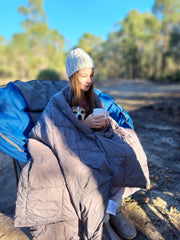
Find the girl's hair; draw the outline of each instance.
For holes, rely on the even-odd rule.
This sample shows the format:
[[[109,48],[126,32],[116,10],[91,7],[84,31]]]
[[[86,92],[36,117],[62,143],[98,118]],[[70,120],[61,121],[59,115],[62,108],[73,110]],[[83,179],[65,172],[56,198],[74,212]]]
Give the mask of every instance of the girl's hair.
[[[72,93],[71,101],[70,102],[70,106],[79,106],[82,100],[81,90],[80,87],[78,79],[78,71],[71,76],[69,80],[70,80],[70,86]],[[85,92],[85,99],[82,99],[85,101],[86,105],[85,107],[86,115],[87,116],[93,112],[94,104],[94,83],[92,83],[92,84],[88,91]]]

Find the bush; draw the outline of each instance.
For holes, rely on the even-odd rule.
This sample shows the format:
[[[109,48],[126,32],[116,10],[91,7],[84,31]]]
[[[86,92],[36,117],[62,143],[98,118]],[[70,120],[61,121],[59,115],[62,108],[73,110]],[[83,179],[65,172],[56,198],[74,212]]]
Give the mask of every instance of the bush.
[[[13,77],[13,73],[10,71],[0,70],[0,77],[3,78],[9,78]]]
[[[180,70],[178,70],[174,72],[167,75],[166,78],[169,82],[180,82]]]
[[[95,81],[98,83],[102,82],[105,78],[105,75],[102,73],[96,73],[95,76]]]
[[[50,80],[54,81],[56,80],[60,80],[61,77],[59,73],[58,74],[55,70],[49,69],[45,69],[41,71],[40,71],[37,76],[36,79],[41,80]]]
[[[150,79],[158,82],[162,82],[175,83],[179,83],[180,81],[180,70],[178,70],[174,72],[171,72],[165,75],[166,74],[160,74],[157,76],[156,77],[152,76],[151,77]]]

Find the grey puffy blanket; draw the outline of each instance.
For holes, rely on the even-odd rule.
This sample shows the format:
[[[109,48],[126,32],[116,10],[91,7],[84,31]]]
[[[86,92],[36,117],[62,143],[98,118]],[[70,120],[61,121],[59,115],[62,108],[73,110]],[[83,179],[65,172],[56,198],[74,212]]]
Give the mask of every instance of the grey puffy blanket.
[[[16,205],[15,226],[27,226],[44,225],[52,223],[61,222],[67,230],[68,235],[67,239],[101,239],[102,231],[102,225],[106,210],[108,201],[111,196],[113,188],[118,189],[123,189],[127,187],[131,189],[135,187],[144,188],[149,186],[149,179],[146,156],[138,139],[135,133],[132,129],[126,129],[119,127],[114,120],[110,118],[110,125],[105,129],[98,131],[94,131],[76,118],[68,104],[70,100],[70,91],[68,86],[60,92],[56,94],[52,97],[36,125],[30,135],[28,143],[28,149],[31,155],[32,159],[25,167],[22,172],[18,188],[18,193]],[[95,107],[102,107],[101,102],[95,94]]]

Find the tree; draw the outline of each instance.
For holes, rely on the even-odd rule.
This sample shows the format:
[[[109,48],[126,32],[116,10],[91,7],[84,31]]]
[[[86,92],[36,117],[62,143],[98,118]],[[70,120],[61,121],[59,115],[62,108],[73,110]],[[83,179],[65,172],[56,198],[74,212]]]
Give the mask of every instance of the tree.
[[[154,12],[161,21],[162,22],[161,29],[161,33],[163,38],[162,43],[162,62],[161,66],[162,72],[165,72],[167,68],[166,69],[168,52],[170,46],[169,46],[171,31],[175,25],[180,24],[180,1],[178,0],[156,0],[153,9]]]
[[[103,41],[103,39],[90,33],[84,33],[82,37],[80,38],[78,42],[77,47],[80,47],[81,48],[93,57],[98,51],[100,51]]]
[[[30,28],[38,23],[43,23],[41,22],[47,23],[47,18],[43,9],[43,0],[28,0],[28,2],[27,7],[23,6],[20,6],[18,10],[20,14],[24,15],[26,19],[22,22],[22,27],[26,30],[30,29]]]
[[[31,50],[31,56],[29,56],[29,67],[33,76],[36,76],[39,71],[48,68],[60,71],[65,71],[65,56],[64,37],[60,34],[59,34],[57,30],[51,30],[47,23],[47,18],[43,9],[43,0],[28,0],[28,7],[20,6],[18,10],[26,19],[22,23],[22,27],[24,28],[26,36],[27,36],[29,49]]]
[[[169,41],[170,47],[169,54],[174,58],[175,62],[176,62],[180,63],[180,27],[178,26],[174,26],[174,27],[171,32],[170,39],[170,43]]]
[[[29,63],[31,56],[31,51],[29,47],[29,44],[27,34],[23,33],[17,33],[15,34],[14,34],[11,40],[7,46],[6,45],[6,50],[8,62],[8,66],[12,73],[13,78],[18,79],[22,79],[22,78],[26,79],[29,77],[30,77],[31,70],[29,64]]]
[[[0,36],[0,76],[4,78],[9,77],[11,77],[12,73],[11,75],[11,71],[8,65],[8,61],[6,47],[5,43],[6,41],[4,37],[2,36]]]
[[[118,23],[120,28],[114,35],[114,42],[116,42],[116,50],[114,54],[121,56],[121,60],[119,61],[119,65],[123,72],[121,70],[121,76],[122,74],[127,78],[140,78],[149,76],[154,74],[156,70],[154,66],[154,59],[157,58],[158,50],[160,43],[160,37],[159,33],[160,27],[160,23],[158,19],[153,15],[147,12],[147,13],[142,14],[135,10],[131,10],[128,14],[124,21]],[[117,47],[119,44],[119,48]]]

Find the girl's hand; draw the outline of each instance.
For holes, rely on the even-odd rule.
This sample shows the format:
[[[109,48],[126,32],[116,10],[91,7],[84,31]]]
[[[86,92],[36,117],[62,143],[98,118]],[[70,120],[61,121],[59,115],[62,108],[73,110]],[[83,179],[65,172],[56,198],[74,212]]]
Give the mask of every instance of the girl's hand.
[[[84,121],[83,120],[84,124],[85,124],[89,127],[95,129],[100,129],[108,126],[109,124],[109,123],[108,119],[103,116],[105,115],[99,116],[94,116],[93,113],[89,115],[88,116]]]

